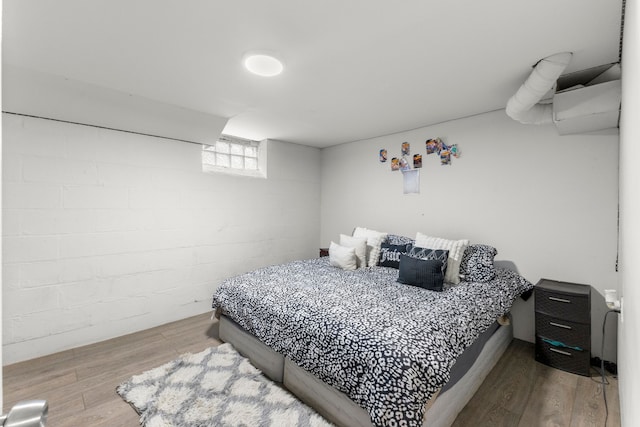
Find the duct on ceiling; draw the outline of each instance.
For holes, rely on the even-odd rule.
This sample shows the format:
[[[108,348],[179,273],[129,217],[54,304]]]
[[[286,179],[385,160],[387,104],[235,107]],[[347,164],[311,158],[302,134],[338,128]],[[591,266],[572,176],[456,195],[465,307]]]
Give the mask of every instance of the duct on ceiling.
[[[575,134],[581,134],[618,127],[620,111],[621,91],[621,64],[615,63],[590,68],[561,76],[557,82],[556,91],[553,97],[553,120],[560,135]]]
[[[557,80],[572,59],[572,53],[568,52],[561,52],[544,58],[537,63],[529,77],[519,89],[509,100],[506,107],[506,113],[515,120],[525,124],[544,124],[553,122],[553,105],[539,103],[546,93],[553,88]]]

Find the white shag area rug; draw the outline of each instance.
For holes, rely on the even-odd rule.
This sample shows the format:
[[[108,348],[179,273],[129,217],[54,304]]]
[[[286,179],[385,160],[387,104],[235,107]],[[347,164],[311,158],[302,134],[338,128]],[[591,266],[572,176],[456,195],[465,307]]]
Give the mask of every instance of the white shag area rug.
[[[118,394],[140,414],[140,424],[146,427],[207,427],[212,426],[259,427],[323,427],[332,425],[288,392],[268,379],[245,358],[238,353],[229,343],[215,346],[196,354],[184,354],[175,360],[131,378],[117,387]]]

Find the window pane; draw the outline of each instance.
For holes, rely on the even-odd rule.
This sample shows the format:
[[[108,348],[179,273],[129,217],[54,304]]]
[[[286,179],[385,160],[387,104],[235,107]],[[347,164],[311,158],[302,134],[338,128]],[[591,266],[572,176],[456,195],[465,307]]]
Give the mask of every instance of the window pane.
[[[230,146],[230,153],[234,155],[243,155],[243,150],[244,146],[243,145],[231,143]]]
[[[248,157],[246,158],[245,159],[245,169],[250,170],[257,170],[258,168],[258,166],[257,159]]]
[[[212,165],[216,165],[215,158],[216,154],[214,152],[210,151],[203,150],[202,155],[202,160],[204,164]]]
[[[250,157],[257,157],[257,148],[253,146],[246,146],[245,149],[245,156]]]
[[[216,165],[218,166],[225,167],[229,167],[230,165],[230,161],[229,156],[230,155],[226,154],[217,153],[216,156]]]
[[[229,153],[230,149],[229,147],[229,143],[221,141],[217,141],[216,144],[216,151],[219,153]]]
[[[259,177],[266,177],[266,171],[263,171],[259,160],[261,143],[254,141],[237,138],[222,136],[220,141],[216,141],[213,145],[202,145],[202,159],[203,171],[208,172],[218,172]]]
[[[235,169],[242,169],[244,166],[243,156],[231,156],[231,167]]]

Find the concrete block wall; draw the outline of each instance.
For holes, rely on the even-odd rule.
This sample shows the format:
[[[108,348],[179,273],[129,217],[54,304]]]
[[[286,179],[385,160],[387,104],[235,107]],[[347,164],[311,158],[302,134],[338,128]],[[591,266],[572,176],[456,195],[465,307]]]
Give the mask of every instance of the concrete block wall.
[[[222,279],[265,265],[317,256],[320,218],[320,150],[277,141],[268,141],[268,179],[202,173],[200,145],[116,131],[3,113],[3,319],[4,363],[7,364],[114,337],[210,310],[211,295]]]

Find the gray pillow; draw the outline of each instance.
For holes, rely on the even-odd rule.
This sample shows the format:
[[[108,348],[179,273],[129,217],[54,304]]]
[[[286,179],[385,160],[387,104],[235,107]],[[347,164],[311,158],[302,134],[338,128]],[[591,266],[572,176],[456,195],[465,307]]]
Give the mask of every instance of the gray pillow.
[[[411,257],[426,260],[437,260],[442,262],[442,271],[445,276],[446,274],[448,259],[449,251],[445,249],[436,249],[424,248],[412,246],[407,254]]]
[[[438,260],[427,260],[411,257],[402,253],[400,256],[400,264],[398,282],[409,285],[416,286],[435,291],[443,291],[444,277],[442,265],[442,261]]]

